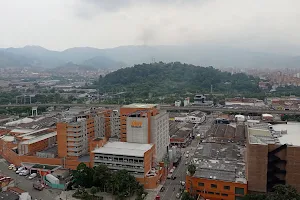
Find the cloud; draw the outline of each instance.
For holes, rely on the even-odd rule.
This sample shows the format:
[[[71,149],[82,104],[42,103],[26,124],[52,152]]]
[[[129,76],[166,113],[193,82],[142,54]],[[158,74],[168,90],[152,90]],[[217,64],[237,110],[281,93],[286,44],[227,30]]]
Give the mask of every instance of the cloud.
[[[251,49],[257,51],[272,51],[297,52],[295,46],[300,46],[300,28],[298,20],[300,16],[300,0],[294,0],[187,0],[62,0],[48,0],[46,5],[45,1],[33,0],[20,1],[16,0],[0,1],[0,26],[4,31],[0,32],[2,47],[17,46],[22,46],[34,44],[54,49],[63,49],[75,46],[89,46],[104,48],[125,45],[164,45],[213,43]]]

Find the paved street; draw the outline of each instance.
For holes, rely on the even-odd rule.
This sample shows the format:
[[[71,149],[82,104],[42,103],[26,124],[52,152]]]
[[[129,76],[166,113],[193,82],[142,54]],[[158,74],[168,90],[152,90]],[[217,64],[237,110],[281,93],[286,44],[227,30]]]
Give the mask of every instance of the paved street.
[[[187,161],[189,164],[196,150],[199,141],[195,138],[191,143],[191,145],[186,148],[181,148],[182,157],[181,161],[178,166],[173,173],[177,178],[175,180],[167,179],[164,185],[163,186],[165,187],[165,191],[158,194],[161,198],[161,200],[173,200],[177,199],[176,194],[180,192],[179,188],[183,186],[180,185],[180,181],[184,181],[185,182],[186,173],[188,165],[184,165]],[[205,122],[198,127],[198,128],[201,132],[204,128],[206,129],[202,131],[207,131],[207,127],[210,127],[213,121],[213,117],[212,115],[208,115]],[[186,159],[185,155],[188,150],[189,152],[189,157],[187,158]]]
[[[53,200],[57,196],[60,194],[61,190],[45,189],[42,191],[35,190],[32,185],[35,180],[29,180],[24,177],[25,176],[20,176],[13,171],[8,169],[8,165],[6,161],[4,159],[0,159],[0,172],[3,173],[3,174],[13,178],[16,182],[18,187],[24,190],[29,192],[29,193],[32,197],[33,200],[35,199],[42,200]]]

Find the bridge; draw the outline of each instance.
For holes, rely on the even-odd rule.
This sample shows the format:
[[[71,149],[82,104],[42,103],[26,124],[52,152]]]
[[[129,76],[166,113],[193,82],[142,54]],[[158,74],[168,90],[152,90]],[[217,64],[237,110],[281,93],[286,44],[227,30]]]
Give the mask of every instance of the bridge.
[[[170,111],[193,111],[197,110],[205,112],[228,112],[237,113],[250,114],[248,113],[262,114],[266,113],[271,114],[283,114],[300,115],[300,111],[296,110],[277,110],[261,109],[259,108],[255,109],[237,108],[239,109],[219,108],[212,107],[196,106],[178,107],[167,105],[160,105],[161,109],[167,110]],[[59,106],[60,107],[99,107],[114,108],[118,108],[122,106],[123,105],[111,104],[63,104],[51,103],[48,103],[44,104],[16,104],[0,105],[0,108],[21,107],[41,107],[39,106],[49,107],[53,106],[55,107]]]

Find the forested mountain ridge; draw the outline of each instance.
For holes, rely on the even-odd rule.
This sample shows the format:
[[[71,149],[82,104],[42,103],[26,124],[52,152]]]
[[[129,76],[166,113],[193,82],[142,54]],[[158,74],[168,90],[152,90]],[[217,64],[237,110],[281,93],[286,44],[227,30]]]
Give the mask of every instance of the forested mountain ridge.
[[[116,90],[122,90],[133,93],[136,95],[145,96],[151,93],[155,95],[160,95],[176,93],[191,93],[202,92],[204,93],[209,92],[212,86],[214,92],[229,93],[259,92],[258,84],[258,79],[242,73],[236,74],[231,74],[227,72],[222,72],[219,70],[212,67],[203,67],[185,64],[178,62],[164,63],[161,62],[157,63],[136,65],[133,67],[120,69],[109,74],[104,77],[100,76],[97,84],[101,92]]]

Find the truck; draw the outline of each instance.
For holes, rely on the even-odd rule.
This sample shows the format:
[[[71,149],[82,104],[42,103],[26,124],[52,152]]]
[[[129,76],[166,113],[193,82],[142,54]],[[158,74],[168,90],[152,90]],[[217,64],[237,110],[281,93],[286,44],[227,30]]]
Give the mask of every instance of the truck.
[[[41,191],[44,189],[44,185],[40,182],[38,181],[34,183],[33,184],[33,188],[38,190]]]
[[[59,184],[59,179],[54,176],[51,174],[47,174],[46,176],[46,180],[51,183],[54,184]]]

